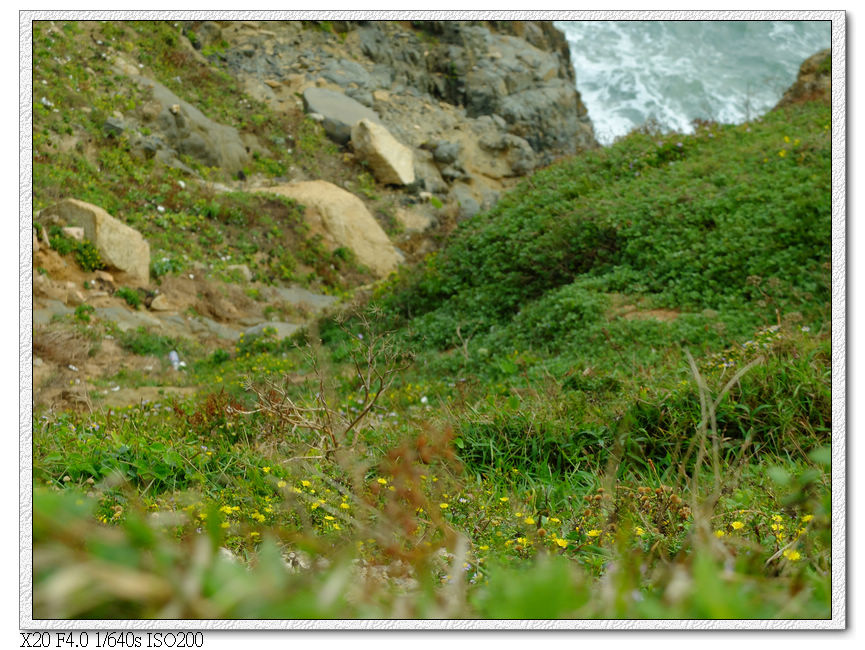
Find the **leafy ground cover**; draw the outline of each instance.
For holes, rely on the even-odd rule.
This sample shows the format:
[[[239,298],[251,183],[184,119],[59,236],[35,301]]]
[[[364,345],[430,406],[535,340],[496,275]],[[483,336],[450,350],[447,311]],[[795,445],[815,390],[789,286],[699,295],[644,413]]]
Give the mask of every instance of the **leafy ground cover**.
[[[183,351],[188,382],[211,387],[196,397],[83,413],[35,412],[33,422],[34,498],[34,616],[57,618],[829,618],[831,586],[830,202],[829,109],[805,102],[737,127],[702,123],[694,135],[635,132],[609,148],[551,165],[453,233],[442,250],[376,287],[371,299],[280,342],[270,332],[213,352],[141,331],[114,334],[136,355]],[[292,224],[293,205],[242,193],[207,197],[180,187],[170,171],[147,168],[141,180],[159,195],[164,246],[185,226],[204,236],[208,224],[265,212]],[[61,182],[100,192],[126,220],[135,222],[137,199],[118,189],[139,167],[123,167],[121,147],[114,150],[117,187],[95,181],[82,155],[43,161],[36,141],[35,195],[48,198]],[[191,75],[197,68],[173,63],[169,26],[154,32],[133,27],[105,37],[120,43],[151,36],[146,63]],[[196,92],[228,121],[237,116],[229,99],[204,79]],[[35,31],[34,42],[62,57],[63,34]],[[61,128],[64,112],[34,116],[49,131]],[[87,323],[92,315],[82,309],[67,318]],[[231,230],[224,246],[243,245]],[[300,226],[294,256],[305,240]]]

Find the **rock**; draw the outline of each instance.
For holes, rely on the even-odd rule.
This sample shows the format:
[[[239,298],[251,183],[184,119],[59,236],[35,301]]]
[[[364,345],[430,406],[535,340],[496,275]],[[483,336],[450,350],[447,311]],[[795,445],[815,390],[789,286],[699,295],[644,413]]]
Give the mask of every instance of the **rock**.
[[[83,228],[79,227],[63,227],[62,230],[63,234],[68,237],[74,239],[78,241],[84,241],[84,232]]]
[[[381,125],[381,121],[375,112],[340,92],[322,88],[311,87],[306,89],[303,94],[303,101],[306,112],[319,114],[323,117],[322,124],[325,131],[330,138],[342,146],[348,143],[351,138],[351,130],[354,125],[361,120],[366,119]]]
[[[200,333],[206,333],[224,339],[234,341],[239,338],[240,333],[225,325],[219,323],[207,317],[201,316],[196,318],[190,319],[189,324],[190,328],[195,332]]]
[[[438,163],[447,165],[453,163],[458,159],[460,152],[460,144],[456,142],[451,142],[443,141],[438,143],[433,152],[434,160]]]
[[[113,116],[106,119],[103,125],[103,131],[110,136],[119,136],[125,131],[125,125],[122,119]]]
[[[265,322],[245,330],[243,334],[245,338],[254,338],[262,335],[267,327],[268,328],[275,331],[275,338],[279,340],[290,337],[303,326],[297,324],[284,322]]]
[[[781,108],[791,104],[817,100],[827,102],[831,101],[831,51],[827,49],[819,52],[808,58],[801,64],[796,81],[785,93],[775,108]]]
[[[37,326],[49,324],[55,317],[61,317],[73,313],[74,310],[68,307],[61,300],[44,300],[44,307],[33,309],[33,324]]]
[[[248,145],[234,127],[224,125],[212,120],[190,103],[184,101],[161,84],[147,77],[134,77],[139,84],[152,89],[153,99],[158,105],[159,111],[153,121],[147,124],[151,129],[158,132],[165,144],[178,152],[189,156],[210,167],[221,167],[230,173],[235,174],[249,164],[251,157],[247,149]],[[158,147],[158,143],[154,142],[150,147]]]
[[[114,218],[100,207],[75,199],[66,199],[40,212],[39,218],[55,217],[68,224],[74,225],[83,229],[85,238],[91,241],[99,251],[103,261],[110,267],[127,274],[132,281],[144,284],[149,283],[150,250],[149,245],[139,232]]]
[[[356,153],[360,159],[368,162],[376,178],[382,183],[396,185],[409,185],[415,181],[414,160],[411,149],[403,145],[394,138],[385,127],[366,119],[362,119],[351,128],[351,143]]]
[[[471,190],[467,185],[460,183],[455,183],[449,196],[458,205],[458,220],[464,220],[469,219],[481,211],[481,206]]]
[[[396,220],[401,224],[405,232],[410,234],[417,233],[421,233],[429,229],[435,225],[436,221],[435,217],[419,210],[400,207],[396,207]]]
[[[234,265],[228,265],[225,270],[230,273],[236,273],[240,275],[246,282],[250,282],[252,279],[252,272],[246,264],[238,264]]]
[[[266,188],[268,192],[291,198],[307,207],[306,217],[313,231],[318,230],[330,248],[346,247],[352,250],[360,263],[367,267],[379,277],[383,277],[396,268],[401,259],[390,240],[359,198],[335,185],[325,181],[307,181]]]
[[[81,305],[87,302],[87,299],[80,290],[74,289],[68,289],[66,299],[67,304],[75,306]]]
[[[441,175],[438,168],[432,161],[432,154],[426,151],[418,150],[415,155],[415,177],[419,181],[418,185],[426,190],[430,193],[438,194],[439,193],[443,194],[448,191],[448,187]]]
[[[153,298],[149,306],[152,311],[177,311],[177,306],[164,294],[159,294]]]
[[[160,320],[144,312],[134,311],[118,305],[112,305],[105,307],[96,307],[94,311],[94,316],[100,319],[115,322],[121,331],[134,330],[140,327],[162,329],[162,324]]]

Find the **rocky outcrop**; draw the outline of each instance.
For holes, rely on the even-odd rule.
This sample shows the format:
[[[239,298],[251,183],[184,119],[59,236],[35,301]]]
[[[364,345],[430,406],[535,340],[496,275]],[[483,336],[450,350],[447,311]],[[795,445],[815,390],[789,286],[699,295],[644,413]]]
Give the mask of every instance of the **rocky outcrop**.
[[[383,126],[400,143],[413,150],[415,182],[410,190],[432,192],[462,217],[488,206],[519,178],[559,157],[597,146],[586,109],[577,92],[566,38],[550,22],[382,21],[344,21],[321,24],[305,22],[189,22],[184,24],[194,43],[238,79],[247,93],[278,111],[293,109],[299,104],[322,124],[333,141],[346,145],[351,127],[363,118]],[[354,148],[360,160],[367,154]]]
[[[362,119],[351,128],[351,141],[353,149],[360,160],[369,164],[375,176],[381,183],[397,185],[410,185],[415,181],[414,162],[414,157],[411,150],[399,142],[381,125],[366,119]]]
[[[90,240],[99,251],[103,261],[111,268],[126,274],[129,280],[145,285],[149,282],[150,252],[149,244],[139,232],[117,220],[100,207],[75,199],[69,198],[42,210],[39,215],[39,220],[44,223],[58,223],[82,228],[86,239]]]
[[[275,186],[265,191],[290,198],[305,206],[306,210],[305,217],[313,233],[322,235],[325,243],[332,249],[343,247],[353,251],[358,261],[380,277],[388,275],[401,262],[401,257],[383,230],[358,197],[326,181],[308,181]]]
[[[827,49],[817,53],[806,60],[801,65],[796,81],[785,93],[775,108],[780,108],[792,104],[817,100],[823,101],[827,103],[831,102],[831,51]]]
[[[159,82],[139,74],[138,68],[119,58],[115,62],[116,69],[150,91],[150,98],[135,114],[111,118],[112,122],[104,127],[107,133],[117,135],[128,131],[131,147],[147,157],[157,157],[169,165],[185,168],[178,159],[178,155],[186,155],[209,167],[219,167],[234,175],[250,163],[252,152],[264,152],[254,135],[240,134],[237,129],[217,122],[209,118],[196,107],[185,101]],[[141,127],[146,127],[147,136],[142,134]]]

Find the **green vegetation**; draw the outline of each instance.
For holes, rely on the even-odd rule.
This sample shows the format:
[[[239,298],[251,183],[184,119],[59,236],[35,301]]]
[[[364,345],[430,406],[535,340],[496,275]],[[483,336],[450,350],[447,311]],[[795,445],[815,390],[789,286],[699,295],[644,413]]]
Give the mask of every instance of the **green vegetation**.
[[[133,145],[149,128],[127,129],[118,134],[105,131],[106,120],[118,112],[141,120],[150,91],[122,76],[112,66],[115,55],[121,55],[217,121],[256,136],[268,152],[254,151],[251,168],[244,171],[268,178],[282,178],[292,166],[312,177],[326,175],[336,182],[355,178],[358,173],[340,158],[338,147],[327,139],[320,125],[305,118],[300,111],[278,114],[244,94],[227,71],[198,61],[179,26],[167,21],[76,23],[34,22],[34,156],[34,213],[65,197],[72,197],[97,205],[141,232],[151,245],[154,278],[181,271],[193,262],[204,262],[217,272],[231,264],[247,264],[257,281],[276,282],[290,281],[336,292],[371,278],[355,266],[335,264],[316,238],[310,237],[302,216],[302,207],[282,197],[241,191],[216,193],[213,183],[227,180],[223,173],[184,156],[183,163],[195,173],[166,166]],[[84,270],[102,268],[98,253],[87,241],[75,248],[71,241],[57,249],[63,254],[73,252]],[[296,257],[306,266],[300,271],[290,261]]]
[[[829,107],[803,102],[739,127],[703,123],[692,136],[636,132],[608,148],[550,165],[454,232],[441,250],[384,282],[340,318],[329,317],[285,340],[271,330],[240,338],[231,349],[202,349],[142,329],[112,334],[126,351],[163,358],[176,349],[189,364],[175,375],[204,388],[198,396],[109,409],[95,395],[91,410],[34,413],[34,616],[46,618],[712,618],[819,619],[831,616],[830,170]],[[364,275],[346,248],[330,252],[305,229],[296,203],[246,192],[215,193],[152,160],[133,160],[120,138],[100,134],[105,115],[142,98],[101,67],[86,101],[112,96],[99,119],[69,114],[79,95],[35,113],[35,203],[43,205],[69,190],[145,230],[154,247],[154,276],[177,273],[191,261],[220,255],[277,281],[309,277],[334,290]],[[179,74],[181,90],[228,124],[244,124],[268,141],[288,135],[262,106],[238,115],[237,90],[219,70],[183,56],[182,31],[170,23],[104,23],[98,33],[161,75]],[[275,175],[288,163],[326,168],[329,154],[317,125],[301,120],[292,131],[294,158],[263,156],[255,164]],[[65,84],[50,57],[70,55],[76,30],[36,28],[34,43],[52,94]],[[73,149],[46,153],[66,127],[92,130],[97,157]],[[91,309],[70,316],[83,337],[105,334]],[[379,191],[360,169],[351,172],[362,191]]]

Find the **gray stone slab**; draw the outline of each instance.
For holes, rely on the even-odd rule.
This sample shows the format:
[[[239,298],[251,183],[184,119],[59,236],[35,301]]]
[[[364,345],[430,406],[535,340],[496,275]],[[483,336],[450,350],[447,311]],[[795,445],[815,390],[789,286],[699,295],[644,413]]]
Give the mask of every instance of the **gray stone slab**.
[[[240,335],[239,332],[229,327],[204,316],[201,316],[195,319],[191,319],[190,323],[197,322],[209,333],[219,338],[234,341],[238,339]]]
[[[310,113],[318,113],[324,117],[323,126],[328,136],[339,144],[344,145],[349,142],[351,135],[351,129],[359,120],[368,119],[381,125],[381,120],[375,112],[340,92],[316,87],[312,87],[305,90],[303,94],[303,99],[305,110]]]
[[[144,312],[132,311],[121,306],[95,307],[94,316],[103,320],[107,320],[115,322],[122,331],[133,329],[137,329],[139,327],[163,329],[162,322],[157,318]]]
[[[61,301],[53,299],[43,300],[44,308],[37,308],[33,310],[33,324],[36,326],[46,325],[50,323],[55,316],[62,316],[73,313],[73,309],[67,306]]]

